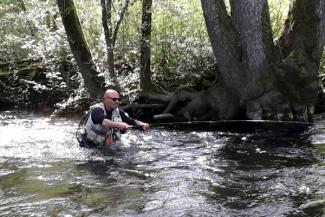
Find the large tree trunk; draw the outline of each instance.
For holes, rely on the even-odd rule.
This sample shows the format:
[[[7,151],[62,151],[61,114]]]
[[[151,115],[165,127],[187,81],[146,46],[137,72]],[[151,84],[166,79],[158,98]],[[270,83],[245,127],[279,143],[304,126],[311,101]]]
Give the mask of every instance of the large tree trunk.
[[[151,72],[150,68],[151,64],[151,27],[152,5],[152,0],[143,0],[142,7],[142,16],[141,37],[140,59],[140,86],[141,90],[145,92],[150,90],[152,86],[151,79]]]
[[[275,46],[273,39],[267,0],[231,1],[231,16],[228,14],[223,0],[201,0],[203,12],[212,47],[220,73],[220,77],[216,85],[205,91],[195,92],[181,91],[170,97],[168,106],[160,117],[170,117],[169,113],[182,117],[188,120],[225,119],[241,118],[256,119],[291,120],[306,121],[310,120],[316,100],[318,89],[318,72],[321,55],[324,49],[325,11],[325,0],[293,0],[283,35]]]
[[[104,81],[103,77],[98,77],[98,73],[96,70],[95,62],[94,64],[91,53],[84,36],[73,0],[57,0],[57,4],[62,18],[63,23],[71,50],[76,61],[84,81],[84,85],[89,92],[93,98],[101,97],[103,93]]]
[[[305,0],[295,0],[291,5],[283,34],[280,38],[277,45],[282,61],[275,73],[277,77],[278,89],[289,99],[293,114],[299,119],[307,120],[313,112],[319,86],[318,72],[319,68],[320,60],[324,47],[325,10],[324,12],[325,0],[313,0],[309,1]]]
[[[232,19],[228,16],[223,0],[201,0],[203,12],[212,46],[221,74],[224,85],[219,82],[218,87],[212,88],[214,98],[219,99],[222,95],[226,100],[230,97],[238,96],[239,102],[230,104],[235,116],[240,111],[246,111],[247,118],[254,119],[309,120],[315,103],[318,87],[318,71],[320,59],[324,46],[324,0],[298,0],[293,3],[286,24],[286,29],[279,42],[281,55],[277,55],[273,42],[267,0],[231,1],[232,11]],[[226,112],[222,109],[222,101],[217,100],[220,104],[209,102],[219,113],[219,118]]]
[[[212,1],[210,0],[202,0],[202,6],[207,28],[211,43],[214,54],[220,71],[227,88],[232,89],[234,94],[238,94],[242,86],[245,86],[245,82],[247,81],[245,73],[242,69],[240,61],[240,53],[238,49],[238,41],[236,37],[235,30],[232,24],[231,18],[227,13],[225,3],[221,0]]]
[[[241,50],[241,59],[242,67],[246,72],[246,76],[249,81],[247,91],[240,90],[245,93],[247,100],[261,95],[266,90],[270,88],[266,86],[258,85],[259,82],[270,77],[270,65],[273,64],[274,50],[272,32],[270,24],[270,18],[268,13],[268,7],[267,0],[261,0],[259,1],[240,1],[232,2],[232,6],[233,20],[236,31],[238,34],[239,42]]]

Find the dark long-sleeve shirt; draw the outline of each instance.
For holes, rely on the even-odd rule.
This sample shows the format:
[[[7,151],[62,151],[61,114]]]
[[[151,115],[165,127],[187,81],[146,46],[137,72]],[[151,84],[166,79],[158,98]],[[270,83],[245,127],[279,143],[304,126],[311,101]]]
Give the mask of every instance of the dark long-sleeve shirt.
[[[105,117],[104,110],[101,108],[97,108],[99,107],[92,109],[91,117],[94,124],[102,124],[103,120],[106,119],[112,120],[112,110],[108,111],[106,110],[107,115]],[[132,118],[127,115],[127,113],[120,109],[119,110],[119,111],[122,121],[130,125],[136,126],[137,125],[135,119]]]

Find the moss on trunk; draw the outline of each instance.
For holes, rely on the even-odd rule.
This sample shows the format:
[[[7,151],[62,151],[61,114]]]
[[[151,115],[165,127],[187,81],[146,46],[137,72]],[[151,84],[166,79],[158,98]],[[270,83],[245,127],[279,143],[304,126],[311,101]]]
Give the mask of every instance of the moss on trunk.
[[[96,98],[102,96],[104,84],[105,83],[103,78],[98,76],[98,72],[96,71],[96,67],[93,61],[90,50],[86,42],[82,29],[73,0],[57,0],[57,2],[60,12],[62,20],[68,39],[69,44],[74,57],[84,80],[85,87],[87,88],[90,93],[92,97]]]

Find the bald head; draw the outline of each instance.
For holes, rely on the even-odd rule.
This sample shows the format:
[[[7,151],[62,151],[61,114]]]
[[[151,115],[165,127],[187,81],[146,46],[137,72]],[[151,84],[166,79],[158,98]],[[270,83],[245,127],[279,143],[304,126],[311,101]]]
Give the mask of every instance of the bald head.
[[[104,94],[104,98],[109,97],[114,97],[115,98],[119,96],[118,92],[112,89],[107,89]]]

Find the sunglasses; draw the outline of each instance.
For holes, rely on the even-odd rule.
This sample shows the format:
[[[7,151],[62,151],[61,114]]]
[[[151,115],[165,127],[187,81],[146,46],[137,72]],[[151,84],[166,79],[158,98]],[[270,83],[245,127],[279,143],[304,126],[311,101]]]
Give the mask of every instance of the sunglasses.
[[[116,100],[120,101],[120,98],[119,98],[105,97],[108,98],[114,101],[118,101]]]

